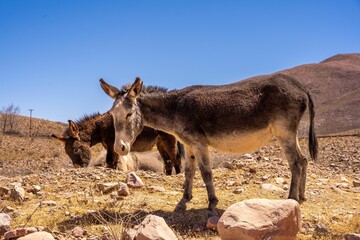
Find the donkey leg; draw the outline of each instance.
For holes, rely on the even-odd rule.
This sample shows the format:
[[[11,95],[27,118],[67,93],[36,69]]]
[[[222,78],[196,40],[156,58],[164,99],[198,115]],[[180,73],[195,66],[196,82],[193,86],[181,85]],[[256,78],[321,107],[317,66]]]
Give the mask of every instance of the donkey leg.
[[[157,143],[157,148],[164,162],[165,170],[166,175],[171,175],[173,166],[173,161],[171,161],[171,157],[165,145],[166,143],[164,140],[164,138],[160,137]]]
[[[302,169],[300,181],[299,192],[299,200],[302,201],[306,201],[305,192],[306,184],[307,172],[307,168],[308,162],[306,158],[302,153],[297,139],[296,146],[297,146],[297,150],[301,158],[302,166],[303,166]]]
[[[305,187],[306,181],[306,171],[307,161],[305,161],[301,153],[299,148],[296,139],[279,140],[283,148],[284,152],[289,164],[292,175],[290,189],[288,198],[298,201],[300,200],[300,196],[304,198]]]
[[[198,155],[200,155],[198,163],[202,178],[206,186],[208,197],[209,204],[208,205],[208,215],[217,215],[215,209],[218,203],[218,199],[215,194],[215,190],[213,182],[211,166],[209,158],[209,155],[207,147],[203,147],[200,151]]]
[[[193,179],[195,174],[195,164],[196,160],[190,148],[187,148],[186,151],[185,171],[185,175],[184,190],[183,197],[182,198],[177,205],[175,209],[175,211],[187,210],[186,209],[186,203],[190,201],[192,198]]]

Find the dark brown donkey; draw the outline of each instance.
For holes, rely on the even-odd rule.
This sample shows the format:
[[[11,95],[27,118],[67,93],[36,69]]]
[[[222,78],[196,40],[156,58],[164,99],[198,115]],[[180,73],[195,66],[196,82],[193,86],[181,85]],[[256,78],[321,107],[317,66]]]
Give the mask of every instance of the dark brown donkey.
[[[186,203],[192,199],[192,188],[196,161],[207,189],[210,213],[216,214],[215,209],[218,202],[214,188],[208,150],[208,145],[223,151],[236,152],[247,152],[257,149],[265,144],[274,136],[278,139],[289,163],[292,175],[289,198],[297,200],[305,200],[305,191],[307,160],[301,152],[298,142],[297,133],[299,123],[307,107],[310,113],[309,144],[310,155],[315,160],[317,156],[317,140],[314,129],[314,106],[311,96],[297,80],[281,74],[275,74],[222,86],[191,86],[180,90],[176,90],[163,93],[141,94],[142,81],[137,77],[128,92],[123,92],[108,84],[100,78],[101,85],[104,91],[115,100],[110,112],[114,118],[115,130],[115,142],[114,149],[121,155],[127,154],[130,149],[130,144],[143,125],[158,129],[174,136],[185,145],[186,155],[184,193],[182,198],[177,205],[176,210],[186,209]]]
[[[112,168],[116,168],[119,156],[114,150],[115,131],[112,117],[110,113],[101,114],[97,113],[90,116],[86,116],[84,117],[76,123],[70,120],[69,121],[69,127],[61,137],[54,134],[52,136],[64,142],[65,144],[65,151],[71,159],[74,165],[85,167],[90,163],[91,155],[91,151],[90,147],[101,142],[107,150],[106,161],[107,165]],[[181,158],[183,154],[183,146],[172,136],[160,131],[145,126],[142,131],[136,139],[132,146],[132,150],[141,152],[151,150],[156,143],[159,152],[164,161],[165,169],[167,175],[171,175],[174,166],[176,173],[179,173],[181,169]]]

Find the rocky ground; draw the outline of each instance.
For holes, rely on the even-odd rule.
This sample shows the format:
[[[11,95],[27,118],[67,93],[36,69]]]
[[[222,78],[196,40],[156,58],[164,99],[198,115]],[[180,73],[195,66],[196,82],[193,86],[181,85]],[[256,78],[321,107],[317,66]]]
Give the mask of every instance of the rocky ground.
[[[158,173],[138,171],[137,175],[143,180],[144,186],[140,188],[130,188],[130,196],[119,196],[112,192],[108,192],[98,186],[104,183],[115,182],[126,182],[126,174],[120,171],[102,168],[75,169],[71,167],[60,143],[50,138],[29,139],[13,136],[1,135],[0,168],[0,211],[5,212],[12,217],[10,229],[44,226],[58,239],[110,239],[119,238],[126,227],[136,227],[146,215],[150,213],[162,217],[180,239],[220,239],[217,232],[206,228],[207,194],[199,173],[195,175],[193,198],[185,212],[173,213],[174,207],[182,195],[183,174],[168,176]],[[307,191],[307,201],[301,205],[302,219],[302,228],[296,239],[341,239],[345,233],[355,232],[360,233],[360,137],[350,137],[319,138],[319,158],[317,162],[309,161]],[[284,199],[287,197],[290,179],[290,173],[287,162],[283,158],[279,147],[275,141],[253,153],[241,155],[237,154],[220,153],[212,150],[211,155],[214,165],[214,181],[219,202],[217,210],[220,216],[229,205],[246,199],[257,198]],[[24,189],[24,198],[19,198],[6,192],[17,187],[13,186],[18,186]],[[306,141],[301,139],[302,151],[307,152]],[[75,227],[80,227],[83,231],[77,232]]]

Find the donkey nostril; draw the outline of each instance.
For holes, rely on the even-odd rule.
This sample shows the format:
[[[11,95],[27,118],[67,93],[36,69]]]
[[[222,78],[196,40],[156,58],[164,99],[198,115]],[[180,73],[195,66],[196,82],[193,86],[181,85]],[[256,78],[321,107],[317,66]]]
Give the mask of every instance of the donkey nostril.
[[[125,145],[122,145],[122,148],[121,148],[124,153],[126,149]]]

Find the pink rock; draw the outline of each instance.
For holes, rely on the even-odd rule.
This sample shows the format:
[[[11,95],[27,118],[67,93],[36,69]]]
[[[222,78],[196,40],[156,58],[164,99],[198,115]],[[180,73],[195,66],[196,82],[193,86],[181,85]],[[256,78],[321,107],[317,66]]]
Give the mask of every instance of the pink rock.
[[[135,237],[136,240],[152,240],[156,239],[167,240],[176,240],[178,239],[174,233],[166,223],[164,219],[161,217],[149,214],[145,218],[142,222]]]
[[[51,236],[53,235],[47,232],[34,232],[36,233],[32,233],[27,235],[23,237],[18,238],[18,240],[55,240],[53,236]]]
[[[75,237],[82,237],[84,235],[84,231],[81,227],[77,226],[76,227],[72,229],[72,235]]]
[[[215,216],[211,217],[207,220],[206,228],[216,230],[217,228],[217,223],[218,225],[219,218]]]
[[[294,239],[300,229],[300,223],[301,219],[300,212],[300,207],[299,203],[292,199],[282,200],[256,199],[250,199],[231,205],[224,213],[221,217],[217,225],[220,236],[222,240],[236,240],[240,239],[245,240],[269,239],[276,240],[287,240]]]
[[[127,176],[127,185],[134,188],[140,188],[144,186],[144,185],[142,181],[134,172],[130,172]]]

